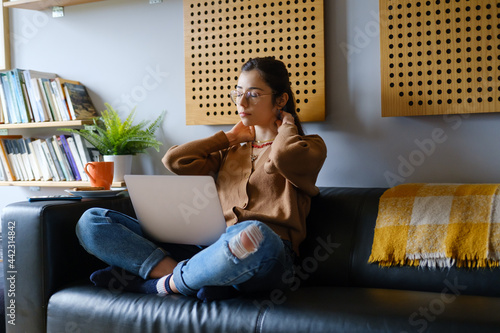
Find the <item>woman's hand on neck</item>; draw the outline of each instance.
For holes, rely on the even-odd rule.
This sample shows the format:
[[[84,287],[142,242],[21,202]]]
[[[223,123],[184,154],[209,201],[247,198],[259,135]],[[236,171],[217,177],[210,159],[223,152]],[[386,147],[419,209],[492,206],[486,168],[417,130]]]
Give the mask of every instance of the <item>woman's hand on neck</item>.
[[[255,131],[254,126],[245,126],[242,121],[239,121],[231,130],[225,133],[230,145],[231,146],[245,142],[253,141],[255,138]]]

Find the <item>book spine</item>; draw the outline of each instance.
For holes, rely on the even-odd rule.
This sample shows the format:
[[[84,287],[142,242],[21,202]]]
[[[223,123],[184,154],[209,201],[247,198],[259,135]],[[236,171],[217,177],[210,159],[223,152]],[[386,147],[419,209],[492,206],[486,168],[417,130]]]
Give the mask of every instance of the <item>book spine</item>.
[[[0,163],[0,181],[4,181],[8,180],[7,178],[7,174],[2,163]]]
[[[54,104],[53,95],[51,91],[50,84],[50,80],[48,79],[42,79],[44,78],[40,79],[41,85],[43,89],[46,99],[51,115],[52,120],[57,121],[61,121],[61,119],[59,116],[57,108],[56,110],[56,105]]]
[[[61,167],[62,171],[64,174],[66,180],[71,181],[75,180],[65,153],[63,152],[58,139],[57,136],[53,135],[51,142],[53,146],[53,148],[57,156],[57,158]]]
[[[8,156],[8,152],[5,145],[4,139],[0,139],[0,159],[5,171],[7,178],[7,180],[12,181],[18,180],[17,179],[14,173],[12,165],[9,160]]]
[[[38,97],[36,93],[35,87],[33,87],[33,81],[30,75],[30,70],[26,70],[22,72],[22,73],[24,77],[24,80],[26,88],[30,103],[29,103],[31,107],[33,115],[33,120],[36,122],[41,122],[41,115],[40,106],[38,101]]]
[[[24,100],[21,85],[20,78],[19,78],[17,70],[12,70],[8,72],[8,74],[10,79],[12,91],[13,91],[19,114],[21,122],[23,123],[27,123],[28,122],[27,109]]]
[[[22,160],[27,178],[26,180],[34,180],[35,178],[31,165],[28,155],[28,153],[24,144],[24,140],[22,138],[17,140],[16,141],[16,142],[19,152],[20,159]]]
[[[61,117],[62,120],[66,121],[70,120],[69,113],[67,107],[64,102],[63,97],[60,92],[58,88],[57,83],[55,80],[51,80],[51,86],[54,97],[55,102],[60,113]]]
[[[24,73],[24,71],[20,69],[15,69],[17,70],[14,70],[16,81],[17,81],[18,89],[20,89],[20,101],[21,105],[20,108],[25,111],[25,113],[27,117],[28,122],[33,122],[34,120],[33,110],[32,110],[30,98],[28,94],[25,78]]]
[[[28,153],[28,156],[35,180],[37,180],[37,181],[42,179],[42,173],[37,159],[32,146],[31,139],[27,138],[25,139],[24,140],[26,149]]]
[[[86,144],[83,138],[79,134],[75,133],[72,135],[73,137],[79,152],[82,163],[84,165],[92,161],[91,160],[90,155],[86,146]]]
[[[41,145],[43,152],[44,153],[50,169],[55,181],[60,181],[60,178],[55,165],[52,157],[48,148],[48,144],[47,144],[46,140],[41,139]]]
[[[49,165],[50,171],[54,177],[54,181],[60,181],[61,179],[58,172],[56,167],[55,162],[50,153],[47,141],[42,139],[40,141],[42,148],[44,155],[45,153],[45,158],[46,158]]]
[[[43,108],[46,122],[47,121],[53,121],[54,119],[50,106],[48,98],[46,94],[44,84],[41,78],[37,78],[39,79],[35,79],[37,84],[38,92],[39,92]]]
[[[13,169],[16,180],[24,180],[23,175],[18,162],[17,156],[16,156],[14,148],[11,142],[11,140],[5,140],[5,145],[7,150],[9,162],[13,167]]]
[[[84,170],[84,166],[80,158],[80,156],[77,148],[73,138],[72,136],[69,136],[66,138],[69,146],[74,158],[77,167],[80,174],[82,180],[87,181],[89,180],[87,175]]]
[[[8,123],[8,118],[6,121],[3,105],[3,103],[1,103],[1,98],[0,100],[0,123],[3,124]],[[2,89],[1,84],[0,82],[0,90]]]
[[[9,118],[11,121],[11,123],[18,123],[20,122],[17,115],[17,108],[14,104],[13,96],[10,85],[8,77],[5,73],[1,78],[4,90],[6,100],[7,104],[7,109],[9,114]]]
[[[35,101],[39,114],[39,121],[42,122],[50,120],[50,118],[46,109],[46,107],[44,103],[38,82],[36,79],[31,79]]]
[[[53,146],[52,139],[53,138],[48,138],[45,140],[48,147],[49,152],[54,162],[59,179],[62,181],[66,180],[66,178],[61,166],[58,156],[57,156]]]
[[[14,155],[14,158],[16,161],[20,175],[21,180],[26,181],[28,177],[27,176],[25,167],[21,157],[20,152],[17,146],[17,142],[14,140],[9,140],[9,143]]]
[[[66,84],[64,84],[64,92],[66,96],[66,100],[67,102],[68,108],[72,117],[72,119],[74,119],[76,120],[77,118],[75,110],[73,104],[70,99],[70,94],[68,88]]]
[[[70,165],[76,180],[82,180],[82,179],[77,166],[74,158],[67,141],[65,135],[58,136],[59,137],[61,141],[62,145],[70,163]]]
[[[35,139],[37,140],[32,140],[33,151],[35,154],[39,163],[43,178],[44,181],[49,181],[53,179],[53,176],[50,170],[47,159],[46,158],[41,146],[41,140],[39,139]]]
[[[0,101],[2,105],[2,111],[4,115],[4,122],[7,123],[11,123],[12,121],[10,118],[10,116],[7,107],[7,103],[6,99],[2,80],[0,78]],[[0,75],[4,75],[5,74],[0,74]]]
[[[27,110],[28,120],[30,122],[34,122],[35,120],[33,110],[30,102],[29,97],[27,93],[27,88],[25,84],[26,83],[23,83],[21,88],[22,88],[23,95],[24,97]]]
[[[57,77],[55,80],[60,97],[65,110],[68,114],[69,119],[71,120],[75,120],[76,118],[72,113],[69,107],[67,99],[67,96],[63,86],[63,81],[67,81]]]

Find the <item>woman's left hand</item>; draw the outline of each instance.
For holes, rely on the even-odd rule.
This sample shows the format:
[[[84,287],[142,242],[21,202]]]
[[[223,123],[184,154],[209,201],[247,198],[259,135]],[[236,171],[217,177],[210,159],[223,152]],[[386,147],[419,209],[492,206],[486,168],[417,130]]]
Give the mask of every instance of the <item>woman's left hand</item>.
[[[280,118],[276,120],[276,123],[278,128],[283,125],[286,124],[295,124],[294,118],[289,112],[283,111],[279,111],[280,113]]]

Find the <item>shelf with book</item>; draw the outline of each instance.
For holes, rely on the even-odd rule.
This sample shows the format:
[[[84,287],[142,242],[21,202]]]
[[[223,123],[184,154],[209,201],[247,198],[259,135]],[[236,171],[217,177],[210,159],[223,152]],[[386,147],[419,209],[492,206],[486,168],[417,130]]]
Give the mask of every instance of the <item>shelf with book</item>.
[[[27,123],[5,124],[0,124],[0,129],[19,129],[40,128],[63,127],[78,127],[82,126],[86,124],[90,124],[93,122],[90,118],[86,120],[81,120],[59,121],[33,122]]]
[[[68,187],[89,186],[89,180],[84,169],[86,164],[96,159],[94,146],[89,146],[85,140],[77,134],[66,134],[46,136],[35,138],[17,134],[13,135],[0,135],[0,177],[1,185],[57,187]],[[115,184],[119,187],[123,184]]]
[[[104,0],[13,0],[9,1],[3,2],[4,7],[12,8],[16,8],[36,10],[43,10],[48,9],[55,6],[59,6],[63,7],[82,4],[102,1]]]
[[[92,186],[84,170],[85,164],[97,159],[95,147],[89,145],[78,134],[63,134],[59,135],[45,136],[40,138],[26,137],[19,135],[0,135],[0,186],[30,186],[67,188]],[[125,182],[113,182],[112,187],[116,188],[125,187]]]
[[[17,68],[5,71],[0,71],[0,123],[7,124],[16,124],[39,123],[81,120],[87,120],[98,116],[86,87],[78,81],[61,78],[57,74],[32,70],[26,70]]]

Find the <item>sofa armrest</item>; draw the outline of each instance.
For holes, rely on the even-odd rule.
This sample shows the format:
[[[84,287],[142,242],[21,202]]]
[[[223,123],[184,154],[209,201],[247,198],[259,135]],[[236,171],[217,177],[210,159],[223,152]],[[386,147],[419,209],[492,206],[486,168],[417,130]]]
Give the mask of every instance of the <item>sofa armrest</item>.
[[[46,322],[46,311],[48,300],[53,293],[63,286],[78,280],[87,279],[92,271],[103,266],[102,262],[87,253],[80,245],[75,233],[75,226],[83,212],[92,207],[100,207],[116,210],[134,216],[134,211],[128,196],[109,199],[70,201],[17,202],[6,206],[2,215],[2,225],[4,262],[6,319],[8,332],[45,332]]]

